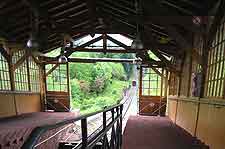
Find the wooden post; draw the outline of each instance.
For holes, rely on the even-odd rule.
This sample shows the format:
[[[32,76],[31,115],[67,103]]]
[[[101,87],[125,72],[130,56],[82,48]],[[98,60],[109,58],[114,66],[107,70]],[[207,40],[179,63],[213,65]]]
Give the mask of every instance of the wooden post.
[[[46,80],[45,70],[45,66],[46,65],[42,64],[40,66],[40,72],[41,76],[40,81],[40,89],[41,97],[42,105],[42,109],[43,111],[47,110],[47,100],[46,102],[47,98],[46,100],[47,87]]]
[[[66,63],[66,67],[67,71],[66,69],[67,73],[66,71],[67,75],[67,89],[68,95],[68,99],[70,102],[70,96],[71,98],[70,93],[71,93],[70,90],[70,81],[69,68],[69,62]],[[69,102],[69,107],[70,107],[70,103]]]
[[[106,34],[103,34],[103,44],[104,54],[106,54],[107,50],[107,38]]]
[[[14,73],[12,61],[12,54],[10,50],[8,65],[9,69],[9,71],[10,83],[11,87],[11,91],[15,91],[15,86]]]
[[[31,91],[31,86],[30,75],[29,62],[29,57],[30,57],[26,51],[25,50],[26,58],[25,62],[26,61],[27,68],[27,72],[28,86],[28,90]]]

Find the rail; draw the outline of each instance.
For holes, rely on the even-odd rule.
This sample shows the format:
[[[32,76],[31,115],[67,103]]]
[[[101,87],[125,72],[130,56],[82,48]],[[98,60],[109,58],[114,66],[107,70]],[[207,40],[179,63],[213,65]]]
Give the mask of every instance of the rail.
[[[75,122],[77,121],[81,121],[81,127],[82,131],[81,132],[82,136],[82,140],[80,144],[79,144],[74,148],[83,148],[81,149],[89,148],[93,147],[97,143],[102,140],[103,140],[103,146],[109,146],[113,148],[120,148],[120,147],[122,143],[122,124],[123,106],[123,105],[125,101],[121,103],[104,109],[96,112],[77,117],[73,119],[66,120],[55,124],[42,126],[40,127],[36,127],[31,133],[29,137],[25,142],[22,147],[22,149],[31,149],[35,148],[37,143],[42,135],[46,132]],[[95,135],[89,138],[87,135],[87,118],[101,113],[103,113],[103,125],[102,130]],[[107,112],[111,112],[111,116],[112,120],[111,122],[107,124],[106,114]],[[112,129],[110,142],[108,141],[107,136],[107,132],[111,129]]]

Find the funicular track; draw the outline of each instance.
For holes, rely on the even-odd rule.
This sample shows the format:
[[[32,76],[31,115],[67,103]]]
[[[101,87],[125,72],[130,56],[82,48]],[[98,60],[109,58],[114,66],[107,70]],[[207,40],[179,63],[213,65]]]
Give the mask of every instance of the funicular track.
[[[58,123],[53,125],[49,125],[34,129],[31,134],[28,140],[24,144],[22,148],[38,148],[49,141],[51,139],[55,137],[65,130],[68,131],[66,135],[61,136],[59,144],[59,148],[72,148],[97,147],[99,142],[101,146],[106,146],[116,148],[120,148],[122,141],[122,126],[124,119],[131,104],[136,88],[132,87],[125,90],[123,94],[123,98],[120,103],[116,105],[111,107],[107,107],[100,111],[82,116],[66,121]],[[50,130],[56,129],[60,127],[60,131],[59,131],[46,139],[40,142],[38,141],[44,133]]]
[[[102,114],[103,113],[100,113],[90,118],[87,123],[88,127],[89,138],[95,134],[96,134],[102,129],[103,125],[98,125],[103,123]],[[126,121],[125,118],[131,104],[133,97],[133,96],[135,93],[135,91],[133,91],[137,88],[132,87],[124,90],[123,95],[123,99],[119,102],[123,103],[123,117],[122,115],[123,121]],[[76,142],[80,142],[82,140],[81,131],[81,126],[79,122],[74,124],[73,131],[69,132],[67,136],[65,138],[63,142],[72,143]],[[107,122],[109,122],[112,117],[111,117],[109,113],[105,116],[107,117]]]

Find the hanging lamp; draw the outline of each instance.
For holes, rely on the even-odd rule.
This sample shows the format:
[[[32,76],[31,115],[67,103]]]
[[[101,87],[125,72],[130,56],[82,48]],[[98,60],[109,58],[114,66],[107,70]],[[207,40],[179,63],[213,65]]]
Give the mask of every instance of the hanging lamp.
[[[34,19],[32,13],[30,17],[31,21],[31,31],[29,39],[28,39],[26,44],[28,48],[32,49],[36,49],[36,51],[39,46],[38,38],[37,37],[39,24],[38,26],[39,22],[38,24],[38,14],[34,14]]]
[[[60,55],[58,59],[58,62],[61,63],[67,63],[68,61],[66,56],[65,55],[65,47],[61,47],[61,50]]]
[[[139,30],[139,25],[137,22],[136,25],[137,32],[136,33],[136,37],[133,41],[131,45],[131,48],[134,49],[138,49],[139,50],[144,48],[144,46],[141,40],[141,36]],[[137,0],[135,1],[136,13],[138,17],[140,14],[139,4],[138,4]]]

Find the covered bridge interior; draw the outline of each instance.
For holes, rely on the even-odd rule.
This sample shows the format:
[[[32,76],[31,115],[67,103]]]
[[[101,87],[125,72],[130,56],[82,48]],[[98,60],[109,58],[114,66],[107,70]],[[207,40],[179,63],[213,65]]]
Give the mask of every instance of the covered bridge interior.
[[[8,0],[0,2],[0,148],[20,148],[45,147],[39,144],[56,132],[61,131],[64,126],[70,127],[76,121],[81,120],[82,142],[75,147],[80,148],[92,147],[101,140],[104,148],[121,148],[132,149],[128,144],[134,135],[128,129],[136,129],[134,121],[146,122],[151,118],[153,125],[156,121],[164,123],[168,122],[182,129],[182,134],[187,134],[198,141],[196,148],[224,149],[225,145],[225,63],[225,0],[217,0],[198,1],[192,0],[115,0],[22,0]],[[128,120],[128,125],[125,129],[125,136],[122,140],[122,113],[124,104],[122,103],[85,116],[70,112],[70,84],[68,68],[70,63],[95,63],[97,62],[107,62],[130,63],[138,66],[139,78],[138,82],[139,94],[139,117]],[[135,59],[89,58],[75,58],[70,55],[76,52],[119,53],[135,53]],[[87,138],[87,118],[98,113],[103,113],[103,129],[91,139]],[[128,45],[112,36],[114,34],[120,34],[134,41]],[[48,83],[48,77],[54,76],[60,80],[60,88],[54,89],[54,82]],[[58,48],[62,50],[55,58],[44,55]],[[89,41],[76,46],[76,41],[87,36],[93,37]],[[111,124],[106,121],[106,112],[111,112]],[[58,148],[57,140],[53,139],[51,148]],[[102,40],[102,47],[94,47],[93,44]],[[155,117],[149,117],[145,116],[166,116],[167,120],[162,120]],[[111,141],[107,140],[107,132],[111,128]],[[151,88],[152,81],[157,83],[157,88]],[[117,45],[112,47],[108,46],[109,41]],[[152,80],[151,75],[156,75],[158,80]],[[151,148],[150,146],[144,145],[137,148]],[[12,123],[11,119],[15,120],[14,126],[7,125]],[[24,121],[29,117],[32,121]],[[46,133],[44,137],[40,137],[42,133]],[[17,120],[20,127],[16,128]],[[151,54],[155,55],[156,59],[151,57]],[[59,74],[53,73],[57,69]],[[57,111],[49,113],[49,110]],[[20,137],[22,132],[24,136]]]

